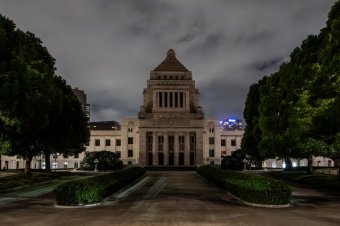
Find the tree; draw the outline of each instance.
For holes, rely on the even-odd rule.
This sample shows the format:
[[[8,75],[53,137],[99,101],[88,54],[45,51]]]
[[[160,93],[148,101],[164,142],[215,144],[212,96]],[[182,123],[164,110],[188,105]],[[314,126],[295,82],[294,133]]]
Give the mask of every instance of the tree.
[[[8,19],[0,15],[0,46],[1,48],[0,61],[0,134],[1,142],[7,141],[5,155],[18,155],[22,157],[26,160],[25,169],[25,174],[30,174],[30,165],[33,157],[44,152],[49,153],[59,147],[58,152],[67,154],[76,153],[83,150],[83,144],[87,141],[89,134],[84,113],[81,111],[80,104],[77,100],[71,89],[64,80],[55,75],[54,59],[42,45],[41,40],[36,37],[31,33],[22,31],[15,28],[15,24]]]
[[[108,151],[98,151],[96,152],[87,152],[83,160],[80,165],[83,170],[94,170],[97,163],[97,170],[101,171],[105,171],[119,169],[123,168],[123,164],[121,160],[119,158],[118,154]]]
[[[266,158],[278,157],[285,159],[288,167],[290,158],[309,158],[309,170],[311,171],[312,156],[323,156],[327,157],[340,156],[338,143],[340,130],[340,44],[340,1],[337,1],[330,12],[326,28],[322,29],[319,35],[310,35],[301,45],[292,52],[290,61],[281,65],[279,71],[266,78],[266,83],[258,84],[257,88],[259,99],[250,98],[255,87],[251,87],[246,103],[245,114],[246,121],[250,128],[257,124],[248,120],[258,118],[257,122],[261,136],[257,143],[262,156]],[[245,136],[243,141],[245,149],[248,144],[255,144],[254,135],[246,129]],[[253,116],[249,114],[248,109],[252,109]]]
[[[259,143],[261,140],[261,131],[259,127],[259,112],[260,96],[260,92],[259,88],[260,88],[262,84],[266,82],[267,77],[265,77],[257,83],[251,85],[246,100],[245,107],[243,115],[246,122],[246,126],[241,145],[241,148],[244,153],[250,157],[250,161],[258,167],[262,167],[262,162],[264,158],[259,148]]]
[[[57,76],[53,79],[58,92],[57,98],[50,111],[50,125],[44,133],[44,147],[43,151],[45,158],[46,170],[50,170],[50,154],[61,153],[67,156],[76,155],[85,150],[84,144],[89,140],[89,131],[87,125],[87,121],[85,113],[82,111],[81,106],[77,98],[74,94],[70,86],[67,85],[65,80]]]
[[[231,156],[227,156],[222,159],[221,166],[222,169],[229,170],[242,171],[240,170],[244,169],[244,161],[246,157],[245,153],[240,149],[239,149],[235,151],[234,151]]]

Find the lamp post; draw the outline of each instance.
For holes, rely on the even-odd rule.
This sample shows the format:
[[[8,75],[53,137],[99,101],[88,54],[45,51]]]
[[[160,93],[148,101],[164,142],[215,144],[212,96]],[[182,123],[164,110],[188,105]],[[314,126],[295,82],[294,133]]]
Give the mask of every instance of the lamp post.
[[[99,162],[98,159],[96,159],[94,160],[95,166],[94,172],[98,172],[97,166]]]
[[[244,170],[247,170],[246,166],[247,162],[247,159],[243,159],[244,166]]]
[[[57,165],[56,160],[58,157],[58,153],[54,153],[56,154],[53,154],[54,162],[54,169],[56,173],[56,171]]]

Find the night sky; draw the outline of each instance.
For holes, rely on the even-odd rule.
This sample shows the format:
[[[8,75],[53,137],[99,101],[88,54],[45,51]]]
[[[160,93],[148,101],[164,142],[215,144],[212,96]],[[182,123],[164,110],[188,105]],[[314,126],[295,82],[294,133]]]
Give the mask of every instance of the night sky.
[[[106,120],[114,120],[120,122],[123,117],[136,117],[143,98],[142,92],[150,73],[165,57],[168,49],[173,48],[178,59],[193,73],[193,77],[200,92],[200,101],[207,119],[219,119],[229,116],[243,118],[242,113],[249,86],[264,76],[277,71],[280,64],[288,60],[291,52],[310,34],[318,34],[320,29],[324,27],[328,13],[335,0],[173,0],[120,0],[29,0],[0,0],[0,13],[8,17],[15,22],[18,28],[36,34],[56,60],[57,74],[62,76],[73,87],[85,90],[91,107],[91,121]]]

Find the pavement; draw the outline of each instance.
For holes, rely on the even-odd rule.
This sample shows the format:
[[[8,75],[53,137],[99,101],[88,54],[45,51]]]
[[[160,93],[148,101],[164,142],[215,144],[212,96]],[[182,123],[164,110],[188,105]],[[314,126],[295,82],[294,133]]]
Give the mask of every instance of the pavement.
[[[310,226],[319,225],[340,225],[340,194],[335,192],[321,191],[309,188],[293,187],[293,207],[278,209],[251,207],[245,206],[226,194],[224,190],[205,180],[192,171],[166,171],[156,172],[147,172],[146,176],[132,186],[110,197],[100,206],[89,208],[68,209],[64,208],[56,208],[53,193],[48,193],[41,196],[15,200],[0,205],[0,225],[124,225],[230,225],[285,225],[306,225]]]

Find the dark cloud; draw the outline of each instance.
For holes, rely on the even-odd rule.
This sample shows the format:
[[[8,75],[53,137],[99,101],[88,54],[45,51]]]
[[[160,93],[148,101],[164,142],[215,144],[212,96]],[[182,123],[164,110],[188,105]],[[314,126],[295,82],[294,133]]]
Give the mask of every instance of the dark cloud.
[[[212,1],[196,0],[133,0],[129,1],[107,0],[75,0],[71,1],[35,0],[28,1],[16,0],[0,0],[0,13],[6,15],[16,23],[19,28],[33,32],[40,38],[57,61],[58,74],[62,75],[70,85],[86,90],[89,102],[94,106],[92,120],[113,120],[120,121],[122,117],[135,117],[143,100],[142,93],[150,73],[164,58],[169,47],[175,49],[178,59],[191,71],[201,94],[200,101],[208,118],[219,118],[228,115],[242,117],[244,103],[249,86],[263,76],[276,71],[281,63],[288,60],[291,52],[298,45],[310,34],[317,34],[325,24],[329,10],[336,0],[216,0]]]

